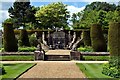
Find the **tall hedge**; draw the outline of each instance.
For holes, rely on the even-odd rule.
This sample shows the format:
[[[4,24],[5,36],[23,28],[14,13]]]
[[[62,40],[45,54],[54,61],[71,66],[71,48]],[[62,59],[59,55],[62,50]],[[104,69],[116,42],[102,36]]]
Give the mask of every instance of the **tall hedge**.
[[[110,58],[110,63],[117,64],[115,65],[119,66],[119,71],[120,69],[120,23],[115,22],[117,23],[113,22],[115,23],[110,23],[108,36],[108,40],[110,52],[110,54],[111,60]],[[119,76],[120,78],[120,73]]]
[[[93,50],[97,52],[106,52],[107,51],[107,47],[105,39],[103,35],[102,29],[100,24],[93,24],[91,27],[90,31],[91,41]]]
[[[11,23],[3,23],[4,29],[4,36],[3,40],[4,46],[4,50],[7,52],[14,52],[18,51],[17,38],[16,40],[15,35],[13,29],[13,24]]]
[[[110,57],[109,64],[104,65],[103,67],[103,71],[102,72],[107,75],[112,76],[110,77],[120,78],[120,23],[114,22],[112,23],[110,23],[108,34],[108,40],[110,52]]]
[[[87,46],[91,46],[91,40],[90,35],[90,31],[83,31],[83,37],[84,45]]]
[[[20,38],[21,42],[20,46],[30,46],[30,44],[27,31],[24,29],[23,28],[20,32]]]

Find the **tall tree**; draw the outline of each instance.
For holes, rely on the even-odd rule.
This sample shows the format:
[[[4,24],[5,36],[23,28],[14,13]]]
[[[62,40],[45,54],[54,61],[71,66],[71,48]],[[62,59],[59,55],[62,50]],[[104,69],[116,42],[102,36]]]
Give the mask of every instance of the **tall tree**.
[[[100,11],[98,10],[108,11],[106,12],[110,11],[114,11],[116,9],[116,5],[114,4],[110,4],[106,2],[94,2],[86,6],[86,9],[85,7],[84,11],[88,11],[89,12],[93,10]]]
[[[60,2],[56,2],[58,3],[52,3],[45,6],[41,7],[39,11],[37,11],[36,16],[39,21],[41,25],[42,27],[43,25],[43,28],[47,29],[48,28],[59,27],[63,27],[64,29],[67,25],[68,24],[67,21],[69,17],[69,12],[68,12],[66,7],[68,6]]]
[[[96,23],[97,23],[101,24],[103,28],[108,28],[109,19],[108,21],[106,17],[107,13],[112,12],[114,12],[116,8],[117,8],[115,4],[111,4],[106,2],[94,2],[92,3],[87,5],[84,10],[83,14],[82,14],[80,19],[78,20],[76,21],[78,22],[76,22],[72,25],[76,28],[90,28],[91,26],[91,24]]]
[[[15,21],[13,22],[23,26],[25,29],[25,23],[32,22],[36,21],[35,20],[35,15],[34,17],[35,11],[36,10],[32,10],[32,6],[30,5],[30,1],[28,0],[23,0],[23,2],[19,1],[21,0],[17,0],[13,3],[13,7],[10,7],[8,10],[10,17],[14,19]]]
[[[73,14],[70,21],[72,22],[72,27],[75,29],[81,28],[80,25],[81,20],[83,15],[83,11],[77,13],[73,13]]]

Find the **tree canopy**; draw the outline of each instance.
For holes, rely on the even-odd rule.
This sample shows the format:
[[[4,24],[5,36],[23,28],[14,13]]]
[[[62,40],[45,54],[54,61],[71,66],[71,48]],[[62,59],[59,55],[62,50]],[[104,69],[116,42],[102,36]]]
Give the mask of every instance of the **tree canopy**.
[[[69,17],[69,12],[68,12],[66,7],[68,6],[66,5],[61,2],[56,2],[58,3],[52,3],[41,7],[40,10],[37,11],[35,15],[36,16],[38,21],[39,21],[41,27],[45,29],[52,28],[50,29],[58,27],[60,28],[61,27],[65,28],[68,27],[67,23],[68,25],[67,21]]]
[[[82,14],[83,15],[77,15],[78,13],[73,14],[72,18],[72,22],[74,24],[72,25],[74,29],[83,28],[90,28],[91,24],[97,23],[101,25],[102,25],[103,28],[108,28],[109,22],[112,21],[118,22],[120,18],[120,11],[119,4],[117,7],[115,4],[111,4],[106,2],[94,2],[92,3],[88,5],[87,5],[83,11],[84,12],[78,12]]]
[[[31,6],[29,1],[28,0],[24,0],[24,2],[19,2],[21,1],[17,0],[13,3],[13,7],[10,7],[8,10],[10,17],[14,19],[14,23],[19,24],[17,25],[22,25],[25,29],[25,23],[31,22],[35,22],[35,18],[34,13],[35,15],[35,10],[32,9],[32,6]]]

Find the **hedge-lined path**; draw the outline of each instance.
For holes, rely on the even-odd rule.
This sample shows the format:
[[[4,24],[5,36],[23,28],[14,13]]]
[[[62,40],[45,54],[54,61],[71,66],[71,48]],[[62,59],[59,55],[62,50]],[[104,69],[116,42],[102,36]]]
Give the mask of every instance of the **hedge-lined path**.
[[[58,61],[54,62],[56,61],[52,62],[44,61],[45,62],[41,62],[37,63],[37,65],[33,67],[33,68],[29,70],[18,78],[85,78],[84,74],[82,73],[76,65],[76,63],[72,62],[63,61],[65,62],[61,61],[63,62],[59,61],[61,62]]]

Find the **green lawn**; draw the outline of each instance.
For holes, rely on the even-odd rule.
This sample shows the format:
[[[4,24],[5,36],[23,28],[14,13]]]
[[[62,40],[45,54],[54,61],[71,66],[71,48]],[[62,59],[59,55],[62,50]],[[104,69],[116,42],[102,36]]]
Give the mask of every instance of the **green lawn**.
[[[5,61],[33,61],[34,60],[34,56],[32,55],[25,56],[17,55],[15,56],[0,56],[0,60]]]
[[[5,78],[10,78],[8,80],[12,80],[16,78],[22,74],[22,73],[26,71],[30,68],[34,66],[36,64],[30,63],[17,63],[15,64],[4,64],[3,63],[6,74],[2,75],[0,75],[0,78],[2,78],[2,80],[7,80]]]
[[[104,75],[103,73],[102,75],[102,67],[103,65],[99,63],[76,63],[77,65],[80,69],[86,76],[88,78],[91,80],[111,80],[112,79],[113,80],[113,79],[112,77]],[[119,79],[115,79],[114,80],[118,80]]]

